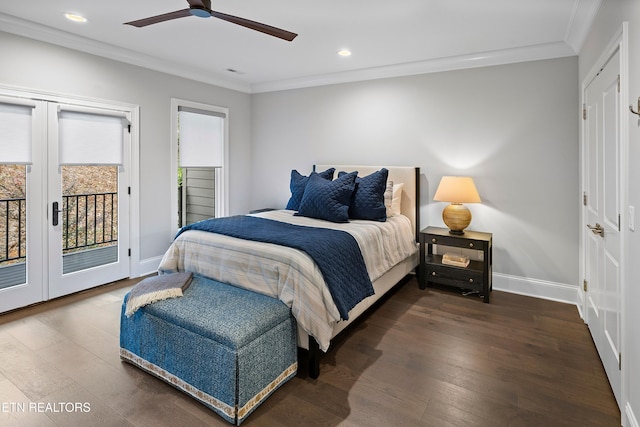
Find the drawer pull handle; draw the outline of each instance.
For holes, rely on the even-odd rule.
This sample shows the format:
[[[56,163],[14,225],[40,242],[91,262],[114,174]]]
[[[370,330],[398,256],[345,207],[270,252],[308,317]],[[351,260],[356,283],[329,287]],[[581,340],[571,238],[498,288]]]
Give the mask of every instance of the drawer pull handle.
[[[436,243],[437,241],[437,239],[436,238],[432,238],[431,242],[432,240],[432,243]]]
[[[435,271],[431,273],[432,276],[436,276],[437,274]]]
[[[469,243],[469,247],[473,248],[474,246],[474,244],[473,243]]]
[[[469,280],[469,283],[473,283],[474,281],[471,277]]]

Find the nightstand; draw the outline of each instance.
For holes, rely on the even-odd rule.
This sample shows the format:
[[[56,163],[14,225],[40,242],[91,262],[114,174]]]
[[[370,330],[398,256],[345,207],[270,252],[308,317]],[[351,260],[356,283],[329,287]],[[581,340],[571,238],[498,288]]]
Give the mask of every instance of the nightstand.
[[[465,231],[463,235],[456,235],[450,234],[448,228],[432,227],[427,227],[420,232],[420,256],[419,279],[420,289],[425,289],[429,283],[440,284],[479,292],[485,303],[489,303],[492,286],[492,233]],[[443,264],[443,254],[447,250],[441,250],[440,246],[469,249],[479,251],[479,260],[470,260],[469,265],[465,267]],[[439,246],[438,254],[434,254],[434,244]]]

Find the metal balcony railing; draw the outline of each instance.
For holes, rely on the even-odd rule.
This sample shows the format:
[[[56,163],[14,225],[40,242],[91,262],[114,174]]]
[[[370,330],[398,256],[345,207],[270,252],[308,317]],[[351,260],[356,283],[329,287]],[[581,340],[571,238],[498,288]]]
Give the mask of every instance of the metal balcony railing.
[[[63,196],[62,211],[62,235],[63,253],[66,253],[103,246],[113,245],[118,240],[117,231],[117,193],[113,192],[101,193],[83,194]],[[14,198],[10,199],[0,199],[0,263],[19,262],[26,258],[26,212],[27,206],[25,198]]]
[[[62,234],[63,242],[63,252],[98,246],[117,242],[117,193],[113,192],[103,193],[86,194],[63,196],[62,217],[64,218]]]
[[[0,262],[15,261],[20,261],[26,257],[26,228],[25,230],[26,219],[25,215],[26,211],[26,200],[23,198],[13,198],[0,200]]]

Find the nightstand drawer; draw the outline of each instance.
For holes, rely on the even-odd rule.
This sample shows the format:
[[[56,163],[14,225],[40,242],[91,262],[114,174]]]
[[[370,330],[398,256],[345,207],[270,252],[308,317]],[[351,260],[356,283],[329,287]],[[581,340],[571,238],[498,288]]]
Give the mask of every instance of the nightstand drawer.
[[[454,286],[461,288],[476,290],[480,291],[483,287],[483,272],[475,270],[447,266],[436,264],[430,264],[426,263],[426,281],[441,284]]]
[[[487,243],[480,240],[466,239],[463,240],[457,237],[445,236],[427,236],[427,241],[426,243],[430,244],[447,246],[454,247],[467,248],[471,249],[482,250],[485,244]]]

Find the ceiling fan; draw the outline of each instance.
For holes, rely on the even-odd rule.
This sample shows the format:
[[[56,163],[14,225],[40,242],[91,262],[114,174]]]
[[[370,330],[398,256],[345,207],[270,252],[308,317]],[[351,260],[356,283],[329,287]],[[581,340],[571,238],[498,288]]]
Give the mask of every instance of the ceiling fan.
[[[211,10],[211,0],[186,0],[189,4],[189,8],[125,23],[127,25],[131,25],[139,28],[166,21],[191,16],[195,16],[204,18],[213,17],[251,29],[276,37],[289,41],[293,40],[298,35],[285,30],[261,23]]]

